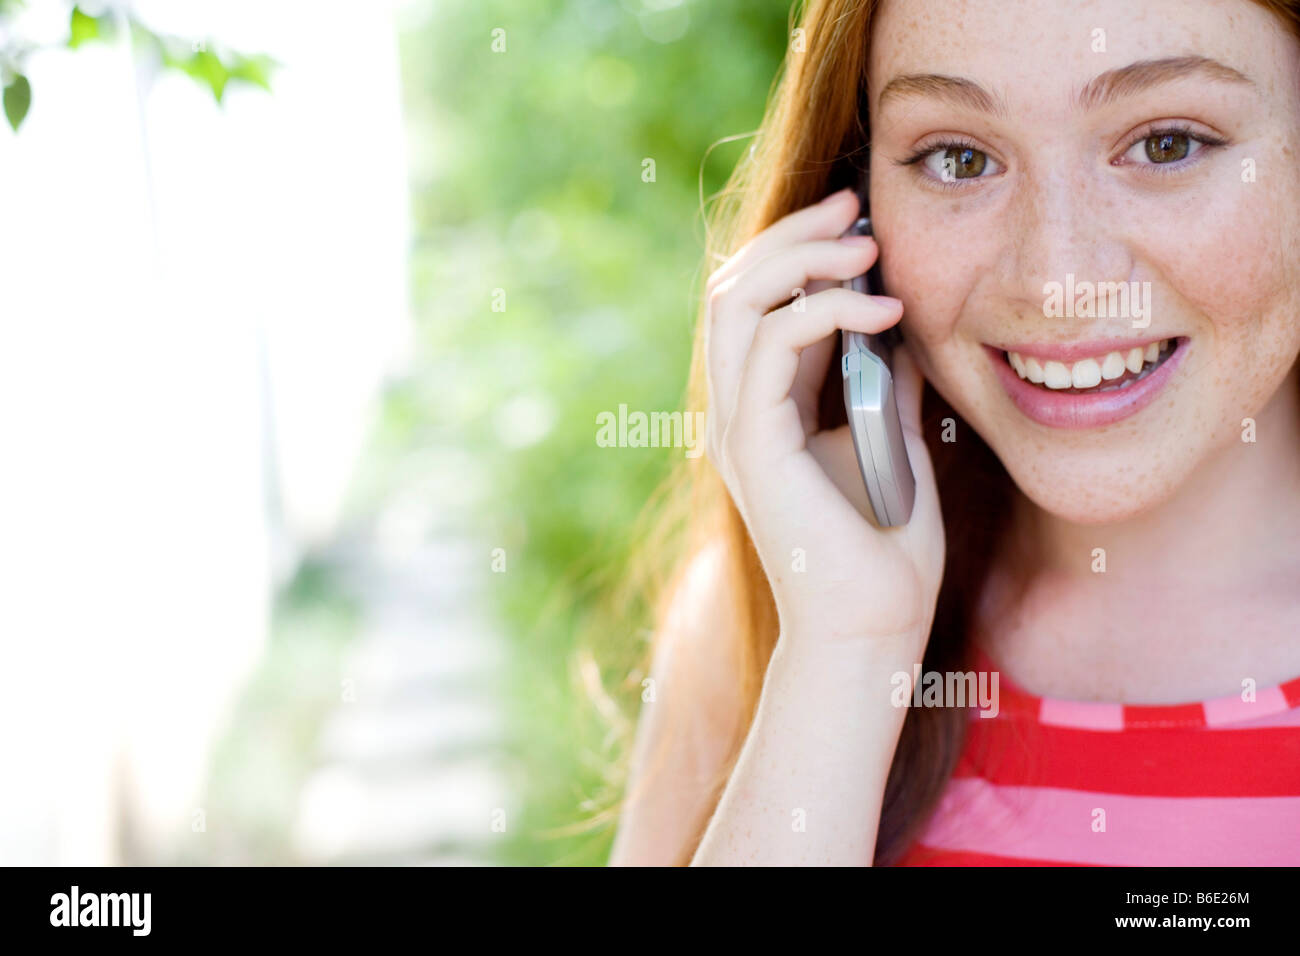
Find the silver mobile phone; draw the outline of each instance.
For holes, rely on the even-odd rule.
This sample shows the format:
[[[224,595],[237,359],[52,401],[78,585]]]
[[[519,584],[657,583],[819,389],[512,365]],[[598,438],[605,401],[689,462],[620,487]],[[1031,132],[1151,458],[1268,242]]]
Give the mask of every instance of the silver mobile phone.
[[[880,336],[842,330],[842,370],[845,406],[862,477],[878,524],[883,527],[906,525],[911,516],[915,497],[915,480],[908,457],[895,397],[893,377],[888,363],[901,338],[896,324]],[[879,287],[879,261],[870,271],[842,284],[864,294],[876,294]],[[872,235],[871,220],[862,216],[843,235]]]

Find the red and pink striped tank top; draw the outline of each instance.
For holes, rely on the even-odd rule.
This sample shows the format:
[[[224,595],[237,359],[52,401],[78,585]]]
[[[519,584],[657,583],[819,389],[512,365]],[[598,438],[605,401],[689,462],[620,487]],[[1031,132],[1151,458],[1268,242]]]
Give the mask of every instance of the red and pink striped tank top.
[[[898,865],[1056,865],[1271,866],[1300,864],[1300,677],[1256,693],[1252,702],[1234,696],[1175,706],[1143,706],[1065,701],[1034,696],[1015,686],[1000,671],[998,716],[983,717],[973,708],[967,741],[955,772],[931,820]],[[999,670],[981,651],[976,667]]]

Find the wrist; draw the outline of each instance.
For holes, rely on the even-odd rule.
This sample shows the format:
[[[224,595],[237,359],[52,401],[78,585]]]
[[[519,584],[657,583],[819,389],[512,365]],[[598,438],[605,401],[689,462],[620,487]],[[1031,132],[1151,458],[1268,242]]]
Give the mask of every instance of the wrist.
[[[930,634],[930,621],[923,625],[890,634],[858,633],[839,631],[822,623],[782,625],[774,653],[779,652],[786,658],[817,660],[839,665],[862,660],[883,664],[896,664],[909,669],[914,662],[921,661]]]
[[[915,666],[921,662],[928,633],[829,640],[818,639],[818,635],[796,635],[783,632],[773,652],[764,684],[786,699],[793,696],[820,701],[827,706],[860,712],[865,709],[877,714],[894,711],[901,722],[907,710],[894,705],[899,680],[911,681]]]

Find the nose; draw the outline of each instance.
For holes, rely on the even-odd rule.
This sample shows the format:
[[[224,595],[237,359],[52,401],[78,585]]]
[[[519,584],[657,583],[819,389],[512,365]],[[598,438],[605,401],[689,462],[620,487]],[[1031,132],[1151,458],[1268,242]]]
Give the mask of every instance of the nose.
[[[1007,295],[1015,302],[1015,313],[1027,317],[1030,321],[1046,319],[1044,304],[1049,283],[1071,288],[1082,282],[1104,283],[1129,281],[1133,270],[1133,257],[1123,232],[1124,214],[1116,199],[1107,193],[1104,183],[1072,163],[1026,170],[1010,202],[1007,237],[1000,264],[1000,278]]]

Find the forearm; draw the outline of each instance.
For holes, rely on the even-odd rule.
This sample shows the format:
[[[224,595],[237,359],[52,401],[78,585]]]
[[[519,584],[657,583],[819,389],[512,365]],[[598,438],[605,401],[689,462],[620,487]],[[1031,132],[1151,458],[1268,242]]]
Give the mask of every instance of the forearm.
[[[911,639],[823,643],[789,640],[783,636],[774,652],[754,720],[735,767],[694,858],[692,865],[871,865],[885,784],[907,709],[891,704],[891,676],[901,671],[910,675],[924,643]]]

